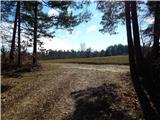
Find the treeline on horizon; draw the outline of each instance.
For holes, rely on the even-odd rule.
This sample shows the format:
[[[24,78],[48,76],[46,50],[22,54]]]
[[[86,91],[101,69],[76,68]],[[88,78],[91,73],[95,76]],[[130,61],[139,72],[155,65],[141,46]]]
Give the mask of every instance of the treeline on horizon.
[[[97,57],[111,56],[118,55],[128,55],[128,46],[126,45],[119,44],[117,45],[113,45],[109,46],[106,50],[96,51],[95,51],[90,48],[89,48],[85,50],[79,50],[77,51],[73,50],[69,50],[65,51],[64,49],[64,51],[60,50],[48,50],[44,52],[41,52],[39,53],[40,59],[58,59],[73,58],[82,58]]]

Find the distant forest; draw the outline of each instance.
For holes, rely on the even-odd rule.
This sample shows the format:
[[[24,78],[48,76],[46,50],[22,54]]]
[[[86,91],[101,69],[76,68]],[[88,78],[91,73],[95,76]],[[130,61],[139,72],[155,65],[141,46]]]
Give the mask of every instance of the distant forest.
[[[106,50],[96,51],[94,51],[90,48],[89,48],[85,50],[81,50],[77,51],[73,50],[68,51],[70,50],[64,51],[60,50],[56,51],[58,50],[48,50],[44,52],[39,53],[40,58],[43,59],[57,59],[72,58],[82,58],[97,57],[111,56],[116,55],[127,55],[128,53],[128,46],[126,45],[119,44],[117,45],[109,46]]]

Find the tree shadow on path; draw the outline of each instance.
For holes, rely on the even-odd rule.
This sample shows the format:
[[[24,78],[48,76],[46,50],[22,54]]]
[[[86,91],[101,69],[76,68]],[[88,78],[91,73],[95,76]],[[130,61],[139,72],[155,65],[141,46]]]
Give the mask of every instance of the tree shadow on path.
[[[113,84],[108,84],[110,85],[102,84],[104,85],[94,88],[89,88],[85,90],[81,90],[76,92],[72,92],[71,95],[75,100],[75,111],[71,114],[66,117],[62,120],[132,120],[131,116],[127,114],[126,110],[119,107],[119,103],[120,99],[115,95],[115,90],[117,87],[117,86]]]
[[[13,87],[6,85],[2,85],[1,83],[1,93],[5,92],[10,89]]]

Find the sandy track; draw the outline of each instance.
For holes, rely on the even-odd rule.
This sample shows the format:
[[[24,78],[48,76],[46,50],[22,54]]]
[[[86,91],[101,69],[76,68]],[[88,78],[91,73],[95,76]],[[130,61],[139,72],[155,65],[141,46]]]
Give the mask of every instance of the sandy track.
[[[111,65],[94,65],[72,64],[58,64],[44,63],[44,68],[40,71],[33,73],[29,73],[21,78],[16,78],[12,79],[2,78],[2,84],[13,85],[14,87],[7,91],[2,94],[2,120],[42,120],[61,120],[72,114],[75,110],[75,101],[71,95],[73,93],[81,90],[85,90],[91,87],[96,87],[100,86],[105,83],[106,84],[115,84],[123,86],[119,89],[125,92],[129,89],[128,93],[132,93],[132,95],[127,97],[126,98],[137,99],[134,92],[128,77],[127,78],[127,83],[125,74],[127,74],[129,70],[129,66]],[[134,103],[129,103],[135,107],[139,104],[132,102]],[[33,81],[27,81],[29,78],[29,76],[32,76]],[[55,70],[59,72],[55,73],[51,72]],[[138,112],[133,110],[131,112]],[[24,82],[18,82],[22,80]],[[14,81],[16,83],[11,83]],[[128,110],[130,113],[130,108]],[[124,93],[122,92],[120,95]]]

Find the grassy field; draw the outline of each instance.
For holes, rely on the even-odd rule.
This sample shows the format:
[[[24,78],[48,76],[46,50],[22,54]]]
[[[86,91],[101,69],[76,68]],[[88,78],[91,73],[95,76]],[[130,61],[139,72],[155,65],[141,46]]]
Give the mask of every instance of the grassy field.
[[[102,65],[83,64],[55,64],[53,60],[42,60],[41,63],[41,67],[37,70],[22,73],[18,76],[2,76],[1,86],[4,88],[1,93],[2,109],[1,115],[2,119],[9,120],[34,120],[32,119],[41,120],[75,120],[76,117],[82,120],[91,120],[95,119],[99,120],[104,119],[119,120],[120,117],[125,120],[143,120],[142,112],[132,85],[129,74],[129,66],[125,65],[111,65],[106,64]],[[121,60],[121,64],[125,64],[123,59],[128,57],[117,56],[119,57],[92,58],[88,59],[93,61],[97,64],[96,61],[100,62],[99,58],[105,62],[105,63],[110,61],[115,62],[115,64]],[[89,60],[87,59],[78,59],[81,60]]]
[[[124,65],[128,65],[129,61],[128,63],[128,56],[111,56],[107,57],[102,57],[86,58],[80,58],[64,59],[48,60],[43,60],[43,62],[47,62],[60,63],[72,63],[87,64],[111,64]]]

